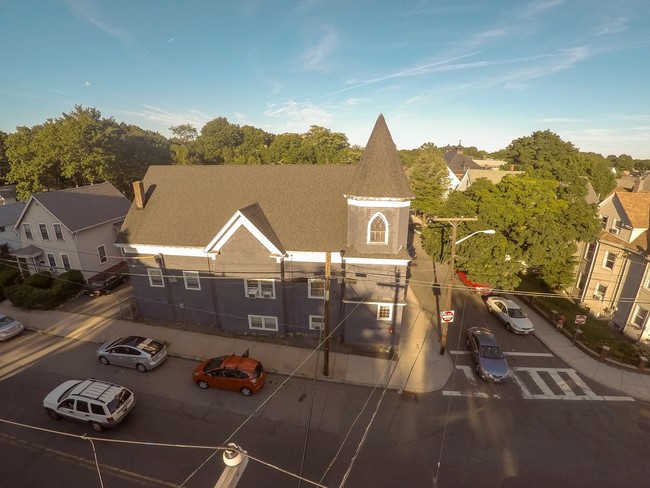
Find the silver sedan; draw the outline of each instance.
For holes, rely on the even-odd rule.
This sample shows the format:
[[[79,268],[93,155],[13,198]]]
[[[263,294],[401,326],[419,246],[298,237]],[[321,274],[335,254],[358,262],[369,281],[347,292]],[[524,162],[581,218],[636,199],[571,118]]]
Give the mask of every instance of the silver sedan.
[[[138,336],[129,336],[112,341],[103,345],[98,349],[96,354],[99,361],[105,365],[112,364],[126,367],[137,368],[141,373],[155,368],[164,362],[167,356],[167,350],[165,344],[161,341]]]

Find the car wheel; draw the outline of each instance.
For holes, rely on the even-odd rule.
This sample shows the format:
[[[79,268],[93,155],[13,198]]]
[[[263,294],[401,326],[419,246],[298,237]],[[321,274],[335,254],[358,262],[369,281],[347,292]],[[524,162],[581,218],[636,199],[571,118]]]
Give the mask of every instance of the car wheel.
[[[206,389],[210,386],[208,384],[205,380],[201,380],[197,382],[197,385],[202,389]]]
[[[511,332],[512,330],[511,324],[510,323],[506,323],[506,327],[507,331]]]
[[[104,356],[100,356],[98,361],[104,365],[108,365],[110,364],[109,360],[105,357]]]
[[[59,414],[53,410],[48,408],[47,407],[46,411],[49,417],[53,419],[53,420],[57,420],[61,418]]]
[[[466,347],[469,348],[470,348],[470,341],[468,337],[465,342],[466,343]]]
[[[252,390],[250,388],[246,387],[242,387],[240,390],[241,394],[245,396],[249,396],[252,394]]]
[[[91,421],[90,424],[94,431],[95,430],[97,432],[102,432],[104,429],[102,425],[97,422],[93,421]]]
[[[140,363],[138,363],[136,364],[136,368],[139,372],[143,373],[147,371],[147,370],[146,366]]]

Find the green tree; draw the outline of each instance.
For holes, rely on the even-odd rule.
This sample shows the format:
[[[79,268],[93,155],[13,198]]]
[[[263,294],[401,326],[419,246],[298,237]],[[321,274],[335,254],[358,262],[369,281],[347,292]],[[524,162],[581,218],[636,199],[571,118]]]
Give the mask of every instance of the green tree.
[[[342,133],[333,132],[325,128],[313,125],[310,129],[303,137],[303,144],[311,147],[311,151],[314,155],[316,164],[326,164],[341,163],[346,150],[350,147],[347,137]]]
[[[7,133],[0,131],[0,184],[5,184],[6,182],[5,178],[9,171],[10,167],[8,158],[6,155],[6,145],[5,145],[8,135]]]
[[[243,141],[243,133],[241,129],[238,125],[229,123],[227,119],[223,117],[219,117],[205,124],[195,142],[196,150],[204,164],[223,164],[232,161],[234,154],[234,148],[238,147]]]
[[[599,228],[595,207],[582,200],[565,200],[557,197],[559,183],[551,179],[543,179],[526,174],[506,176],[496,186],[486,179],[478,179],[466,192],[452,192],[438,214],[442,216],[477,216],[480,221],[459,225],[458,238],[478,230],[493,229],[498,232],[493,236],[474,236],[471,243],[458,250],[457,267],[467,272],[473,281],[487,283],[505,289],[514,289],[519,283],[518,273],[529,268],[536,269],[544,280],[552,287],[557,288],[568,283],[572,278],[574,266],[573,257],[577,249],[575,243],[579,241],[589,241],[597,235]],[[425,248],[429,251],[445,257],[449,244],[448,230],[434,227],[425,233]]]
[[[607,158],[612,164],[615,169],[619,172],[627,171],[631,171],[635,169],[635,164],[634,159],[630,156],[626,154],[622,154],[618,156],[612,155],[608,155]]]
[[[302,135],[294,133],[285,133],[276,136],[269,148],[269,162],[277,164],[316,164],[316,157],[313,146],[305,143]]]
[[[410,152],[409,156],[415,153],[410,166],[407,172],[415,198],[411,205],[411,208],[422,213],[427,213],[432,214],[437,213],[449,188],[448,167],[437,147],[431,144],[425,144],[416,151]]]

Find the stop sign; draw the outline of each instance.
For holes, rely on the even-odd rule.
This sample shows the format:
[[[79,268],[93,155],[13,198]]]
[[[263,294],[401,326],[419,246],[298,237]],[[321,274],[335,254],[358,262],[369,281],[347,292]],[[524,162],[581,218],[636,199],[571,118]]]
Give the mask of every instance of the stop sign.
[[[586,315],[577,315],[575,319],[575,324],[581,325],[586,323]]]
[[[453,322],[454,315],[454,311],[452,310],[443,310],[441,314],[441,319],[443,323],[449,323]]]

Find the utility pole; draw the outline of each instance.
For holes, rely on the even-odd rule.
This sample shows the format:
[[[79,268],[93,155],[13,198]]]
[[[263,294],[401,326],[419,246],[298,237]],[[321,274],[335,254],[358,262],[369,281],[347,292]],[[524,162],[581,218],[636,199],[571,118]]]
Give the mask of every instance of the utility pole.
[[[324,335],[323,351],[324,351],[323,376],[329,376],[329,367],[330,337],[329,310],[330,302],[329,298],[330,292],[331,266],[331,254],[328,250],[326,253],[325,268],[324,299],[323,323]]]
[[[447,222],[452,226],[451,245],[451,253],[448,276],[448,284],[447,286],[443,310],[452,310],[452,298],[453,280],[455,269],[456,247],[457,227],[461,222],[478,221],[477,217],[471,218],[435,218],[431,220],[442,222]],[[441,342],[440,355],[444,355],[446,346],[448,327],[448,323],[441,320]]]

